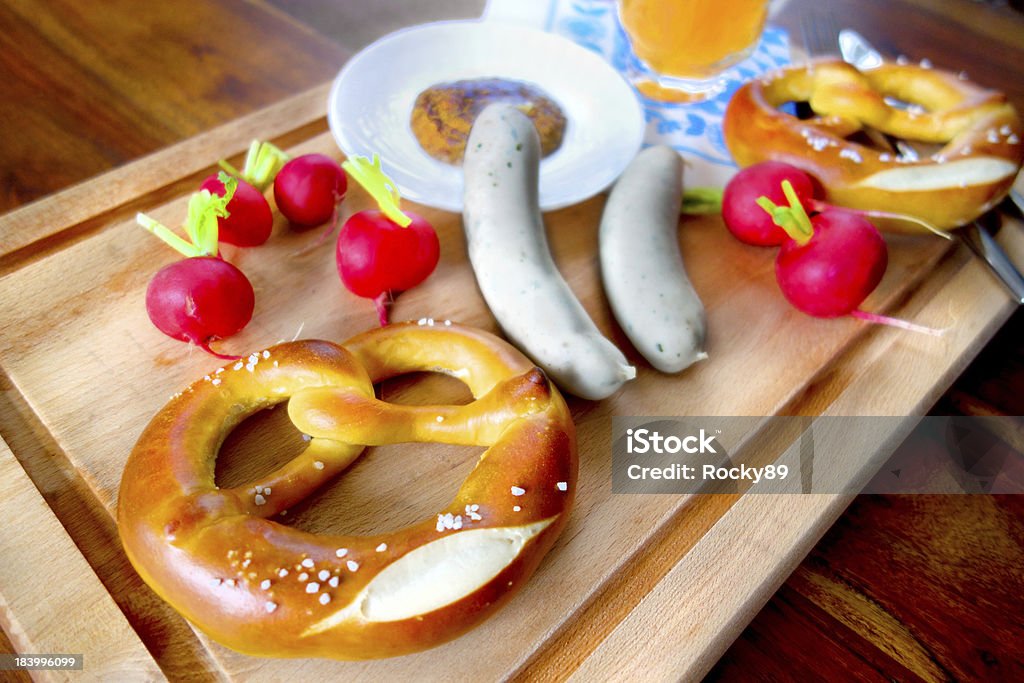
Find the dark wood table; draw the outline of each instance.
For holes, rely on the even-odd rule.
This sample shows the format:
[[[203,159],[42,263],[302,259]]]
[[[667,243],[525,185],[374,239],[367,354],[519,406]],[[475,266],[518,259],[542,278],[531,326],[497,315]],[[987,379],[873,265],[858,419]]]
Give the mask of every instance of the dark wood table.
[[[69,0],[12,0],[0,6],[0,167],[3,179],[0,214],[331,79],[349,56],[390,29],[434,18],[478,16],[483,0],[450,0],[427,3],[252,0],[140,3],[112,0],[99,9]],[[859,496],[709,674],[715,680],[749,679],[1024,680],[1024,498],[1009,496]],[[837,25],[857,28],[888,53],[929,59],[938,66],[965,70],[977,81],[1002,90],[1024,112],[1024,17],[1005,4],[957,0],[790,1],[779,20],[797,35],[801,14],[829,12]],[[1024,414],[1024,316],[1016,313],[932,409],[933,414]],[[6,398],[0,402],[0,433],[4,433],[16,409]],[[6,638],[0,638],[0,653],[12,649]],[[914,448],[913,435],[903,448]]]

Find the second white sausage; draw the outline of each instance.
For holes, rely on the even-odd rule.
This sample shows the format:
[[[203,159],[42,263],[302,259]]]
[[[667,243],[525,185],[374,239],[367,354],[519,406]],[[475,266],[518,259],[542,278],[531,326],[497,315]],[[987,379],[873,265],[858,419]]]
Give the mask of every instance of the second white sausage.
[[[604,287],[616,319],[639,352],[658,370],[668,373],[678,372],[705,357],[705,311],[686,274],[677,235],[682,194],[683,161],[676,151],[666,146],[655,146],[642,151],[629,165],[615,184],[604,209],[600,230],[600,257]]]

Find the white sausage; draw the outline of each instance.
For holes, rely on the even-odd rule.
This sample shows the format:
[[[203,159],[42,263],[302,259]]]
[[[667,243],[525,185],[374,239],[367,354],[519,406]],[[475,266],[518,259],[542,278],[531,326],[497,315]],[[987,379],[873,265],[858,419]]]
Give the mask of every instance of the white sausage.
[[[636,373],[618,348],[601,334],[558,271],[549,250],[538,201],[540,146],[537,131],[527,115],[509,105],[491,104],[477,116],[469,137],[464,160],[464,224],[469,256],[481,293],[508,338],[539,365],[563,390],[582,398],[596,400],[609,396]]]
[[[604,287],[615,317],[638,351],[657,369],[669,373],[678,372],[705,357],[705,310],[686,275],[677,235],[682,193],[683,162],[678,153],[669,147],[657,146],[642,151],[630,164],[617,181],[605,206],[600,227],[600,257]]]

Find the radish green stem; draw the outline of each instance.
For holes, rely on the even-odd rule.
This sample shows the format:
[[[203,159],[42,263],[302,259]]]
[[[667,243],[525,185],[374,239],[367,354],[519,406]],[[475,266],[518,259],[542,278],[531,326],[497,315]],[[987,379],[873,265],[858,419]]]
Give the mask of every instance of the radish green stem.
[[[141,213],[137,214],[136,220],[139,225],[152,233],[185,257],[218,256],[218,218],[228,216],[227,206],[233,196],[238,184],[238,180],[221,171],[218,178],[224,186],[224,195],[220,196],[203,189],[190,197],[185,231],[190,240],[184,239],[154,219]]]
[[[242,178],[262,192],[268,187],[280,169],[289,159],[288,155],[270,142],[261,142],[254,140],[250,147],[242,173]]]
[[[226,160],[220,160],[217,164],[231,175],[248,183],[263,193],[273,180],[279,170],[289,159],[289,155],[271,143],[253,140],[248,150],[243,168],[240,172]]]
[[[342,166],[354,180],[358,183],[374,198],[382,212],[392,221],[402,227],[407,227],[413,220],[400,210],[401,197],[394,183],[382,170],[379,156],[374,153],[372,161],[364,157],[354,155],[343,161]]]
[[[206,255],[198,248],[190,242],[185,240],[154,219],[142,213],[137,213],[136,220],[139,225],[152,233],[180,253],[188,257],[194,257]]]
[[[773,222],[785,231],[789,237],[802,246],[808,244],[814,233],[812,223],[789,180],[783,180],[781,186],[789,205],[785,206],[777,205],[765,196],[759,197],[756,203],[772,217]]]
[[[218,166],[230,175],[236,177],[240,177],[241,173],[233,166],[225,160],[221,160],[218,162]]]
[[[698,187],[686,190],[683,195],[681,213],[691,215],[699,215],[720,213],[722,209],[722,203],[724,191],[720,188],[706,187]]]
[[[850,315],[855,318],[870,323],[881,324],[901,329],[938,337],[943,336],[944,330],[929,327],[913,323],[900,319],[863,311],[858,309],[853,311]]]
[[[219,178],[224,187],[224,195],[220,196],[212,193],[207,190],[202,190],[192,195],[189,201],[188,210],[188,216],[185,228],[193,244],[205,254],[214,255],[218,254],[218,218],[228,216],[227,206],[233,196],[238,184],[238,180],[221,171]]]

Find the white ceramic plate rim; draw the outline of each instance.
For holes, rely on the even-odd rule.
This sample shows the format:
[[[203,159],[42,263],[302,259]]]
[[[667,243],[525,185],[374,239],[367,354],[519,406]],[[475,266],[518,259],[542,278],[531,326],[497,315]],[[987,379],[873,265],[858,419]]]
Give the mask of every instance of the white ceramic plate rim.
[[[349,121],[349,112],[343,99],[367,61],[410,40],[414,36],[436,32],[440,35],[463,32],[489,31],[504,37],[548,45],[557,50],[562,60],[571,59],[588,77],[578,90],[553,92],[540,79],[523,78],[519,74],[483,73],[459,63],[457,52],[449,77],[432,77],[407,88],[406,100],[391,104],[406,111],[402,126],[393,126],[392,134],[409,138],[401,141],[411,157],[397,161],[382,155],[382,167],[394,181],[404,198],[421,204],[455,212],[462,210],[462,174],[460,168],[432,159],[416,142],[408,122],[415,94],[438,82],[479,77],[503,77],[532,82],[548,92],[563,107],[569,120],[562,147],[542,162],[540,174],[540,205],[544,211],[567,207],[588,199],[609,187],[642,146],[645,123],[642,108],[632,88],[602,57],[555,34],[511,24],[479,20],[428,23],[399,30],[383,37],[352,57],[335,78],[328,99],[328,123],[337,144],[344,153],[368,156],[375,151]],[[594,118],[611,121],[610,112],[620,124],[600,131],[591,125],[585,134],[574,125],[574,111],[582,108],[600,110]],[[407,172],[407,168],[429,172],[438,181],[426,187]],[[591,101],[590,90],[610,90],[614,95],[597,102]],[[596,83],[593,73],[601,78]]]

